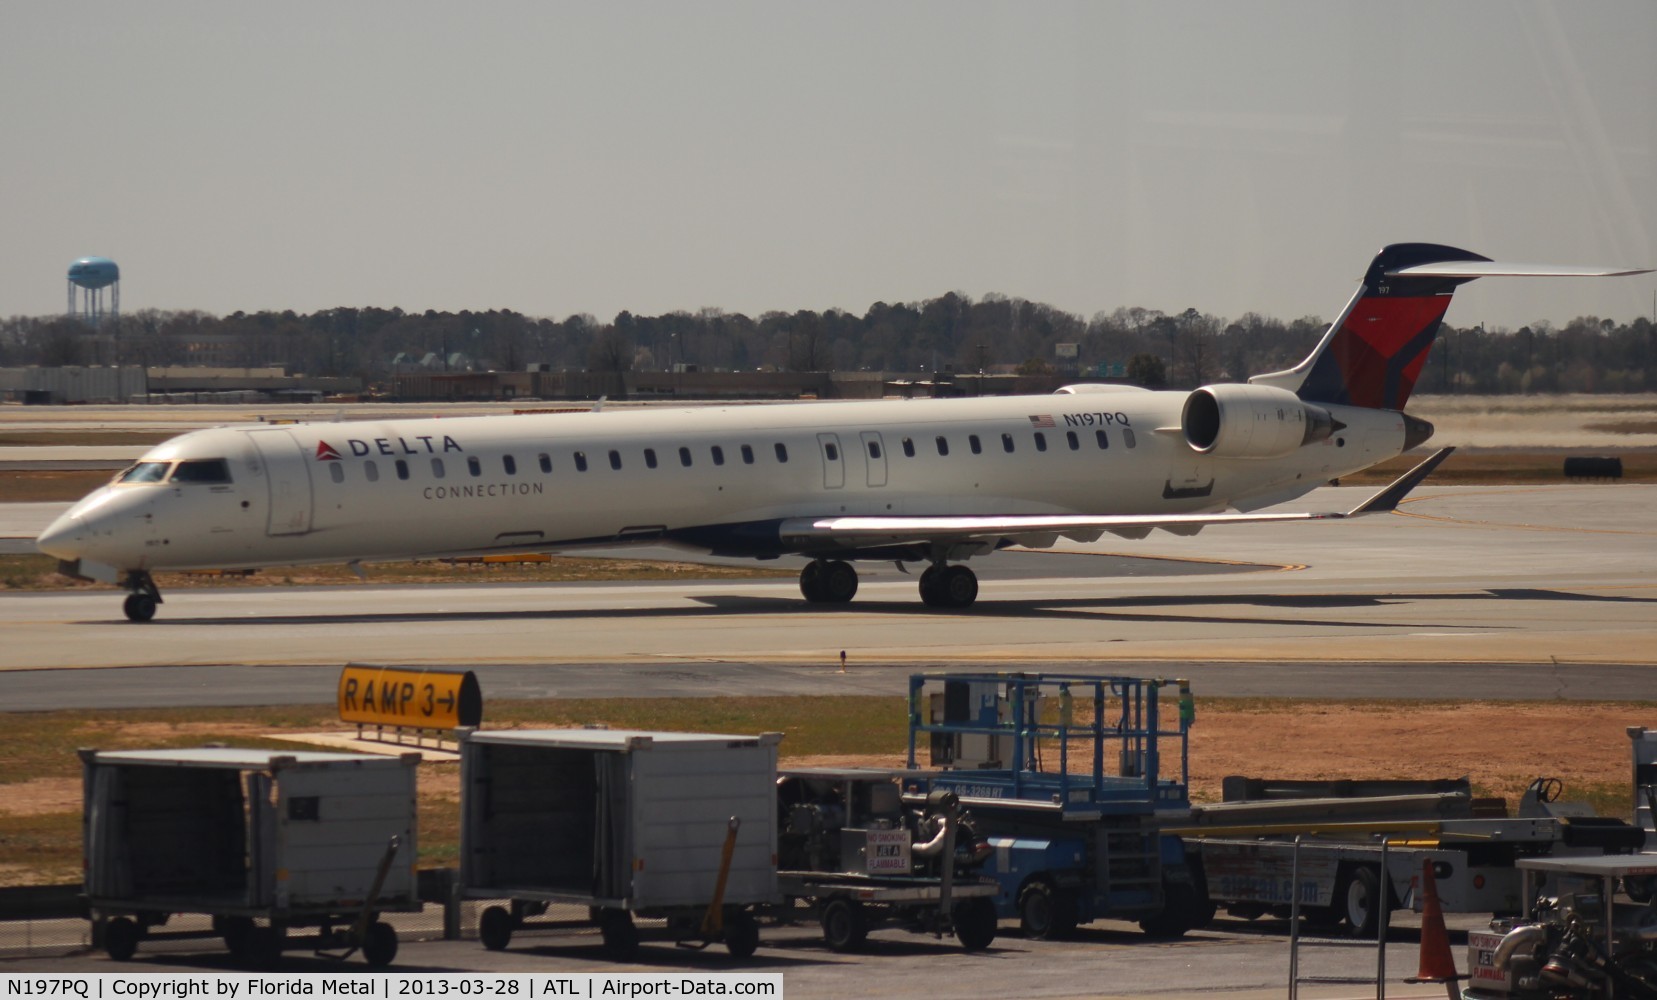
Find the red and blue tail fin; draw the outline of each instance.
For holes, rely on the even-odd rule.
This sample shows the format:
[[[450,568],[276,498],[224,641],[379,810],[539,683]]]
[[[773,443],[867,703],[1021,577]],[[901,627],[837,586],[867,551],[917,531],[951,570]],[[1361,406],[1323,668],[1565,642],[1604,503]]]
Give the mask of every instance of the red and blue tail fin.
[[[1307,359],[1293,369],[1250,379],[1295,391],[1305,401],[1375,408],[1402,410],[1420,376],[1456,286],[1481,275],[1477,273],[1461,276],[1413,272],[1428,265],[1489,263],[1489,259],[1464,250],[1432,244],[1411,243],[1388,245],[1373,259],[1356,294]]]
[[[1480,276],[1585,277],[1639,274],[1651,270],[1502,263],[1458,248],[1422,243],[1387,245],[1372,261],[1355,296],[1306,360],[1286,371],[1254,376],[1249,382],[1276,386],[1296,393],[1305,401],[1402,411],[1420,377],[1455,288]]]

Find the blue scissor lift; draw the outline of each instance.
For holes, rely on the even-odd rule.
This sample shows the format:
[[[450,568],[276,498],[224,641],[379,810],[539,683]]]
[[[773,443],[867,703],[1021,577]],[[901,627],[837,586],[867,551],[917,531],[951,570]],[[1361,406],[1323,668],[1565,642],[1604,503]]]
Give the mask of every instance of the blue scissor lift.
[[[1213,913],[1196,860],[1187,858],[1179,837],[1161,834],[1163,824],[1176,824],[1188,816],[1188,730],[1195,716],[1188,681],[1062,674],[944,672],[910,676],[908,767],[929,769],[924,780],[930,788],[949,788],[967,805],[995,851],[983,870],[999,882],[998,913],[1020,918],[1027,936],[1062,936],[1079,924],[1102,918],[1135,919],[1148,934],[1175,936],[1206,923]],[[1169,687],[1178,691],[1177,711],[1165,722],[1158,698]]]

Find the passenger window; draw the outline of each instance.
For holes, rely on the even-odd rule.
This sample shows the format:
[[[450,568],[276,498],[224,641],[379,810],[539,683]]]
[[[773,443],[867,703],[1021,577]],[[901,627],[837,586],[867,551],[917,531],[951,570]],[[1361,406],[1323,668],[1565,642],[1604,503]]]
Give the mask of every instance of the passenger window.
[[[409,469],[406,461],[402,459],[396,459],[395,464],[396,472],[399,480],[409,480]]]
[[[120,476],[118,481],[125,483],[156,483],[161,482],[165,479],[170,463],[162,462],[140,462],[129,469]]]
[[[681,446],[678,450],[681,463],[683,467],[690,467],[692,464],[692,456],[689,448]]]
[[[1078,435],[1073,431],[1067,431],[1066,436],[1069,447],[1072,451],[1079,450],[1080,445]]]
[[[1010,433],[1004,433],[1001,435],[1004,452],[1009,453],[1013,453],[1015,449],[1014,439]]]
[[[724,464],[724,454],[721,446],[715,445],[711,447],[710,451],[714,465],[721,466]]]
[[[881,459],[881,450],[878,442],[871,440],[868,444],[869,457],[873,459]]]
[[[370,482],[378,482],[379,476],[376,462],[372,460],[366,460],[363,465],[366,480]]]
[[[1103,429],[1097,429],[1095,433],[1096,439],[1099,449],[1103,450],[1109,448],[1107,432]]]
[[[1045,436],[1042,432],[1036,432],[1033,434],[1038,452],[1045,452],[1047,449],[1047,444]]]
[[[1130,428],[1124,428],[1122,432],[1124,442],[1126,446],[1131,449],[1136,448],[1136,441],[1134,431]]]
[[[779,442],[774,444],[774,448],[777,459],[779,463],[786,463],[788,460],[788,454],[785,444]]]
[[[507,475],[516,475],[516,467],[515,458],[510,455],[505,455],[502,460],[504,470]]]
[[[830,461],[839,461],[839,455],[837,446],[833,443],[826,442],[824,445],[825,458]]]
[[[432,472],[435,478],[441,479],[445,477],[445,469],[443,460],[440,458],[434,458],[430,460]]]
[[[552,470],[552,462],[549,454],[541,452],[538,456],[539,465],[540,469],[543,473],[550,474]]]
[[[582,472],[587,471],[588,467],[587,459],[584,452],[576,451],[573,457],[577,471]]]
[[[658,464],[657,457],[654,449],[646,448],[644,451],[644,457],[646,466],[651,469],[657,468]]]
[[[969,448],[973,454],[981,454],[982,450],[980,438],[977,434],[969,435]]]
[[[740,450],[743,462],[750,465],[754,463],[754,452],[750,445],[745,444],[740,446]]]
[[[345,477],[343,468],[341,463],[336,461],[329,463],[329,472],[331,481],[336,484],[340,484],[344,482]]]
[[[207,460],[187,460],[179,462],[173,471],[169,481],[179,483],[222,484],[231,482],[227,461],[223,459],[211,459]]]
[[[902,447],[904,455],[911,458],[915,456],[915,447],[912,439],[908,438],[904,438],[902,442]]]
[[[468,470],[471,476],[476,477],[481,476],[481,463],[477,457],[472,456],[467,459]]]
[[[949,452],[949,448],[947,440],[944,436],[940,435],[935,440],[937,451],[940,456],[947,456]]]
[[[608,452],[609,464],[613,470],[619,470],[623,467],[621,457],[618,450],[611,450]]]

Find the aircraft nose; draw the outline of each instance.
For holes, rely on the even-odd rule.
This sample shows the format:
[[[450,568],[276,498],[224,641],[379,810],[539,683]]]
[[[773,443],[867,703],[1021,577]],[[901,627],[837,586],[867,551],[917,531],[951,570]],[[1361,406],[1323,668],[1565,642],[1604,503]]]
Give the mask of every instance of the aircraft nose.
[[[82,554],[85,535],[84,525],[78,515],[71,511],[58,517],[38,536],[35,543],[37,548],[42,552],[62,560],[74,560]]]

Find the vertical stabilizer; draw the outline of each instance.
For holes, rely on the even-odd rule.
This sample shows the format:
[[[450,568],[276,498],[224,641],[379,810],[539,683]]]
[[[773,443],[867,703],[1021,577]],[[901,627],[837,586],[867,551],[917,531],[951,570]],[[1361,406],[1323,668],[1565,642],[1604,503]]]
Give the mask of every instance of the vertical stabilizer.
[[[1355,296],[1320,341],[1310,356],[1291,370],[1256,376],[1249,381],[1293,391],[1305,401],[1375,408],[1402,410],[1421,374],[1456,286],[1488,272],[1477,265],[1489,263],[1489,259],[1465,250],[1433,244],[1409,243],[1386,246],[1372,261]],[[1429,267],[1466,261],[1468,273],[1443,273],[1454,269]]]

